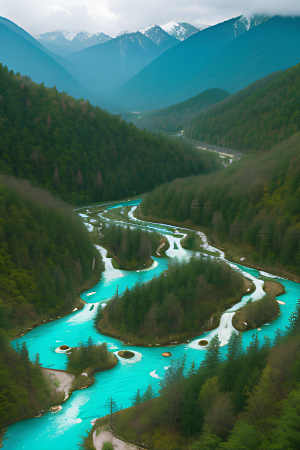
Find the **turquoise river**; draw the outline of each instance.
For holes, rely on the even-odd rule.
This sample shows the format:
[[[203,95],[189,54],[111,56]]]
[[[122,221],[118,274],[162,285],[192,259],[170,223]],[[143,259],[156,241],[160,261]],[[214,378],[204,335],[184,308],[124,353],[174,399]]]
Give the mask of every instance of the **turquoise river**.
[[[3,442],[4,450],[44,450],[48,449],[63,450],[75,450],[83,435],[92,427],[91,421],[108,413],[106,405],[107,399],[112,396],[119,407],[125,408],[131,405],[130,398],[139,388],[142,394],[150,383],[156,391],[170,361],[162,356],[162,351],[171,351],[174,359],[186,354],[188,364],[194,360],[197,367],[205,356],[205,350],[198,345],[199,340],[204,337],[209,341],[214,334],[218,333],[221,341],[223,355],[226,353],[226,344],[232,331],[231,318],[234,313],[250,296],[245,296],[242,302],[224,313],[222,317],[219,329],[206,333],[191,341],[181,345],[162,348],[135,347],[125,346],[136,354],[132,360],[120,360],[114,369],[96,374],[96,380],[92,387],[74,392],[62,405],[62,410],[56,413],[49,412],[41,417],[24,420],[9,426]],[[94,329],[93,320],[99,301],[103,304],[115,294],[118,285],[119,294],[127,288],[131,288],[136,282],[146,282],[166,269],[168,264],[168,259],[156,258],[152,267],[144,271],[128,272],[117,270],[112,267],[110,259],[106,258],[106,250],[99,248],[105,263],[105,270],[99,283],[80,297],[87,302],[83,310],[74,312],[68,316],[35,328],[11,344],[26,342],[32,361],[39,352],[42,366],[65,370],[67,355],[54,352],[61,345],[75,346],[82,341],[86,342],[90,335],[96,343],[107,342],[109,350],[115,352],[124,348],[121,341],[100,334]],[[270,276],[285,286],[286,293],[279,298],[285,305],[280,305],[281,313],[277,320],[257,331],[260,340],[267,336],[272,340],[278,327],[283,331],[288,324],[288,320],[300,296],[300,284],[291,281]],[[133,226],[147,228],[149,232],[154,229],[168,237],[170,244],[169,257],[189,258],[192,252],[183,250],[173,228],[167,225],[148,223],[136,220],[133,216],[133,211],[140,200],[134,202],[120,203],[112,206],[122,208],[128,205],[132,206],[129,216]],[[255,301],[263,295],[261,275],[258,271],[229,263],[236,269],[241,271],[256,284],[256,290],[251,296]],[[93,222],[88,219],[92,207],[79,212],[89,230]],[[243,333],[243,346],[249,346],[254,330]],[[103,214],[99,219],[105,222],[103,226],[109,226],[109,221]],[[206,243],[203,248],[213,249]],[[183,234],[185,229],[178,229]],[[91,304],[96,304],[91,311]],[[221,252],[220,257],[225,257]]]

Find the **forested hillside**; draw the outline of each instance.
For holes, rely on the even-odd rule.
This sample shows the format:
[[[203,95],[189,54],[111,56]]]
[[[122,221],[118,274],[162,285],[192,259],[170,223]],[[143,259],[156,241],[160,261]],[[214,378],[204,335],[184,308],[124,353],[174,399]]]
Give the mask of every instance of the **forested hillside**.
[[[81,289],[87,288],[99,281],[102,266],[100,256],[92,243],[84,226],[68,205],[52,197],[50,193],[38,188],[34,188],[26,181],[18,181],[11,178],[1,177],[0,182],[1,207],[0,238],[1,242],[0,253],[1,278],[0,307],[0,326],[12,335],[31,326],[40,323],[42,319],[57,317],[71,311]]]
[[[41,370],[38,354],[34,364],[29,360],[28,351],[24,343],[22,347],[15,351],[10,345],[7,335],[0,328],[0,428],[16,421],[36,416],[40,412],[46,410],[51,406],[63,401],[64,396],[64,392],[55,393],[56,388],[47,382]]]
[[[148,130],[161,130],[169,132],[181,131],[186,123],[190,122],[194,116],[195,116],[201,111],[208,108],[210,106],[221,101],[230,96],[230,93],[217,88],[215,89],[211,89],[183,102],[169,107],[133,115],[135,120],[131,120],[141,129],[145,128]],[[122,114],[123,118],[127,118],[126,114]]]
[[[111,223],[109,227],[103,227],[101,230],[101,236],[92,234],[92,238],[94,242],[108,249],[108,257],[112,257],[114,266],[123,270],[133,270],[142,269],[149,266],[154,262],[150,255],[157,256],[156,251],[164,242],[164,246],[160,250],[161,255],[165,257],[165,252],[168,248],[167,239],[158,233],[154,232],[149,233],[138,228],[136,229],[131,229],[130,226],[122,226]]]
[[[298,225],[300,220],[300,160],[299,155],[300,133],[297,133],[268,152],[238,162],[215,175],[192,177],[175,181],[154,190],[141,204],[141,211],[145,217],[157,216],[162,220],[171,220],[181,222],[190,219],[194,224],[206,227],[212,239],[223,246],[227,246],[231,253],[234,246],[241,256],[247,256],[252,261],[272,267],[283,267],[298,275],[300,274],[300,230]]]
[[[299,112],[300,90],[300,63],[282,73],[275,73],[249,86],[221,103],[212,107],[200,114],[184,127],[186,137],[225,147],[251,152],[268,150],[294,133],[300,130],[300,116]]]
[[[202,258],[194,258],[187,263],[180,264],[176,262],[171,265],[166,273],[162,273],[159,277],[144,285],[136,285],[131,291],[127,289],[122,296],[115,295],[103,310],[100,306],[96,319],[97,327],[105,334],[111,334],[125,341],[129,341],[139,345],[162,342],[181,341],[199,335],[207,329],[216,327],[218,323],[217,313],[225,310],[233,304],[238,302],[246,292],[242,276],[231,269],[226,263]]]
[[[92,107],[88,101],[76,100],[65,93],[59,93],[55,88],[49,89],[31,82],[28,78],[15,75],[0,65],[0,172],[28,179],[34,184],[49,190],[70,203],[79,203],[120,198],[145,192],[166,181],[192,174],[206,173],[216,170],[218,166],[217,160],[213,155],[198,151],[177,141],[147,133],[138,129],[122,120],[119,116],[113,116],[97,107]]]
[[[275,340],[275,346],[271,347],[269,338],[260,343],[255,333],[250,344],[244,353],[242,346],[242,334],[232,334],[228,344],[226,357],[222,362],[220,351],[220,343],[217,336],[212,339],[203,361],[199,367],[186,367],[184,360],[173,361],[167,369],[164,379],[160,383],[159,397],[143,403],[145,394],[139,391],[131,396],[134,407],[116,412],[112,420],[114,432],[123,438],[147,445],[152,450],[279,450],[298,450],[300,443],[299,429],[300,413],[299,367],[300,359],[300,335],[299,304],[291,318],[289,330],[279,331]],[[106,420],[100,419],[92,430],[93,433]],[[90,436],[86,443],[85,449],[92,449]]]

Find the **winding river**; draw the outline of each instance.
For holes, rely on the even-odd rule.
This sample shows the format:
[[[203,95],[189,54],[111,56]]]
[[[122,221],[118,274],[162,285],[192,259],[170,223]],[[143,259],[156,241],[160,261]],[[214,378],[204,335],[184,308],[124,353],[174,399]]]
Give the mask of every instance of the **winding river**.
[[[170,360],[162,356],[162,352],[171,351],[174,359],[186,354],[188,364],[194,360],[197,367],[205,356],[205,350],[198,345],[199,340],[204,338],[209,340],[218,332],[222,346],[222,353],[226,354],[226,345],[233,329],[231,322],[234,312],[251,297],[255,300],[261,298],[263,281],[259,279],[261,275],[258,271],[230,263],[233,268],[240,271],[256,284],[256,291],[250,295],[243,297],[242,301],[224,313],[221,319],[220,327],[216,330],[206,333],[190,342],[176,346],[151,348],[145,347],[123,346],[121,341],[99,334],[93,326],[93,318],[96,313],[98,302],[104,304],[116,291],[123,292],[127,286],[131,288],[137,281],[146,282],[166,269],[169,260],[161,258],[154,258],[154,264],[148,269],[135,272],[127,272],[114,269],[103,248],[98,247],[105,264],[105,270],[99,283],[80,297],[88,303],[83,310],[74,312],[70,315],[35,328],[22,337],[13,342],[21,344],[25,341],[29,350],[30,357],[33,361],[38,352],[42,366],[58,369],[65,369],[67,358],[66,354],[56,353],[55,349],[61,345],[75,346],[82,341],[86,342],[90,335],[96,343],[106,342],[112,353],[125,348],[136,353],[132,360],[120,360],[114,369],[96,374],[94,385],[84,390],[74,392],[64,404],[62,410],[56,413],[48,413],[41,417],[24,420],[9,426],[3,442],[4,450],[45,450],[49,448],[57,450],[75,450],[81,439],[91,427],[91,420],[106,415],[108,411],[106,403],[109,397],[113,397],[119,407],[125,408],[131,405],[130,399],[139,387],[142,394],[150,383],[157,392],[159,387],[159,381],[163,377]],[[264,326],[257,332],[260,340],[267,336],[272,340],[277,329],[284,329],[300,295],[300,284],[288,280],[273,278],[285,286],[286,293],[279,298],[286,304],[280,306],[281,314],[273,323]],[[180,259],[189,258],[192,253],[181,248],[180,238],[173,234],[174,228],[168,225],[147,223],[137,220],[133,217],[133,211],[140,200],[117,204],[113,207],[132,206],[129,216],[133,226],[147,227],[149,231],[156,230],[167,237],[170,243],[169,257],[176,257]],[[243,333],[243,346],[249,346],[254,330]],[[204,248],[217,251],[204,242]],[[180,232],[184,233],[185,229],[179,228]],[[91,311],[91,304],[96,304]],[[220,257],[225,258],[221,252]]]

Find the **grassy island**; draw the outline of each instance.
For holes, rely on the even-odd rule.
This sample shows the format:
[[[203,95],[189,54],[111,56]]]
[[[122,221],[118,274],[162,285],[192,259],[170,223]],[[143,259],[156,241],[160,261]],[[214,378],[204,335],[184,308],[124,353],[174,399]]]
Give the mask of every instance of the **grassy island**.
[[[107,305],[104,309],[99,308],[95,321],[98,329],[103,333],[119,338],[132,344],[145,346],[159,344],[180,343],[199,335],[203,332],[217,327],[221,313],[232,305],[238,302],[247,291],[248,286],[245,282],[243,276],[231,269],[226,263],[208,258],[193,257],[189,262],[182,263],[172,262],[168,270],[148,283],[143,285],[137,284],[131,291],[127,290],[122,296],[116,295]]]

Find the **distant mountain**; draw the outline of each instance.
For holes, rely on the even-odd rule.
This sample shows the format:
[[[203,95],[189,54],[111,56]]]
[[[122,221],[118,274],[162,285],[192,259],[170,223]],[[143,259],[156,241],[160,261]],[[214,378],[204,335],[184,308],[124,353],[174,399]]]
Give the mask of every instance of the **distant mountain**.
[[[48,49],[46,49],[27,32],[12,22],[4,18],[0,18],[0,63],[7,65],[9,69],[28,76],[34,81],[39,83],[43,82],[45,86],[50,87],[56,86],[59,91],[64,91],[77,98],[81,98],[88,99],[92,104],[115,111],[116,109],[120,110],[120,107],[115,106],[114,103],[85,87],[72,76],[67,69],[72,69],[76,75],[76,72],[71,63],[60,56],[52,54]]]
[[[93,34],[85,31],[70,32],[61,30],[56,30],[58,31],[48,32],[40,35],[34,36],[36,40],[49,50],[59,55],[64,56],[68,55],[69,53],[76,52],[88,47],[98,44],[106,42],[111,39],[111,37],[101,32]]]
[[[236,38],[236,27],[240,17],[238,17],[198,32],[167,51],[146,67],[139,73],[125,84],[117,93],[117,97],[122,99],[122,102],[127,106],[129,110],[150,110],[168,106],[179,102],[200,93],[196,92],[182,99],[181,91],[189,82],[197,71],[220,50],[230,42]]]
[[[76,67],[72,73],[81,83],[102,95],[107,95],[113,92],[168,49],[178,44],[178,40],[164,32],[163,30],[156,26],[146,31],[127,34],[124,34],[103,44],[93,46],[79,52],[74,53],[68,56],[68,60]],[[153,39],[148,38],[147,34],[151,35]],[[156,40],[156,44],[152,39]]]
[[[172,37],[170,39],[170,33],[167,33],[162,27],[153,24],[143,29],[139,30],[139,31],[150,39],[157,45],[160,46],[167,44],[167,47],[170,48],[169,43],[174,43],[175,46],[175,42]]]
[[[155,109],[168,106],[192,97],[205,90],[217,87],[232,93],[236,92],[260,78],[278,70],[283,70],[296,64],[300,61],[300,18],[276,17],[260,22],[247,21],[241,16],[203,30],[195,34],[175,47],[167,51],[125,84],[118,92],[116,98],[128,109],[133,111]]]
[[[171,21],[161,27],[163,30],[172,36],[181,41],[182,41],[186,39],[192,35],[203,29],[210,27],[210,25],[201,25],[197,27],[185,22],[179,22]]]

